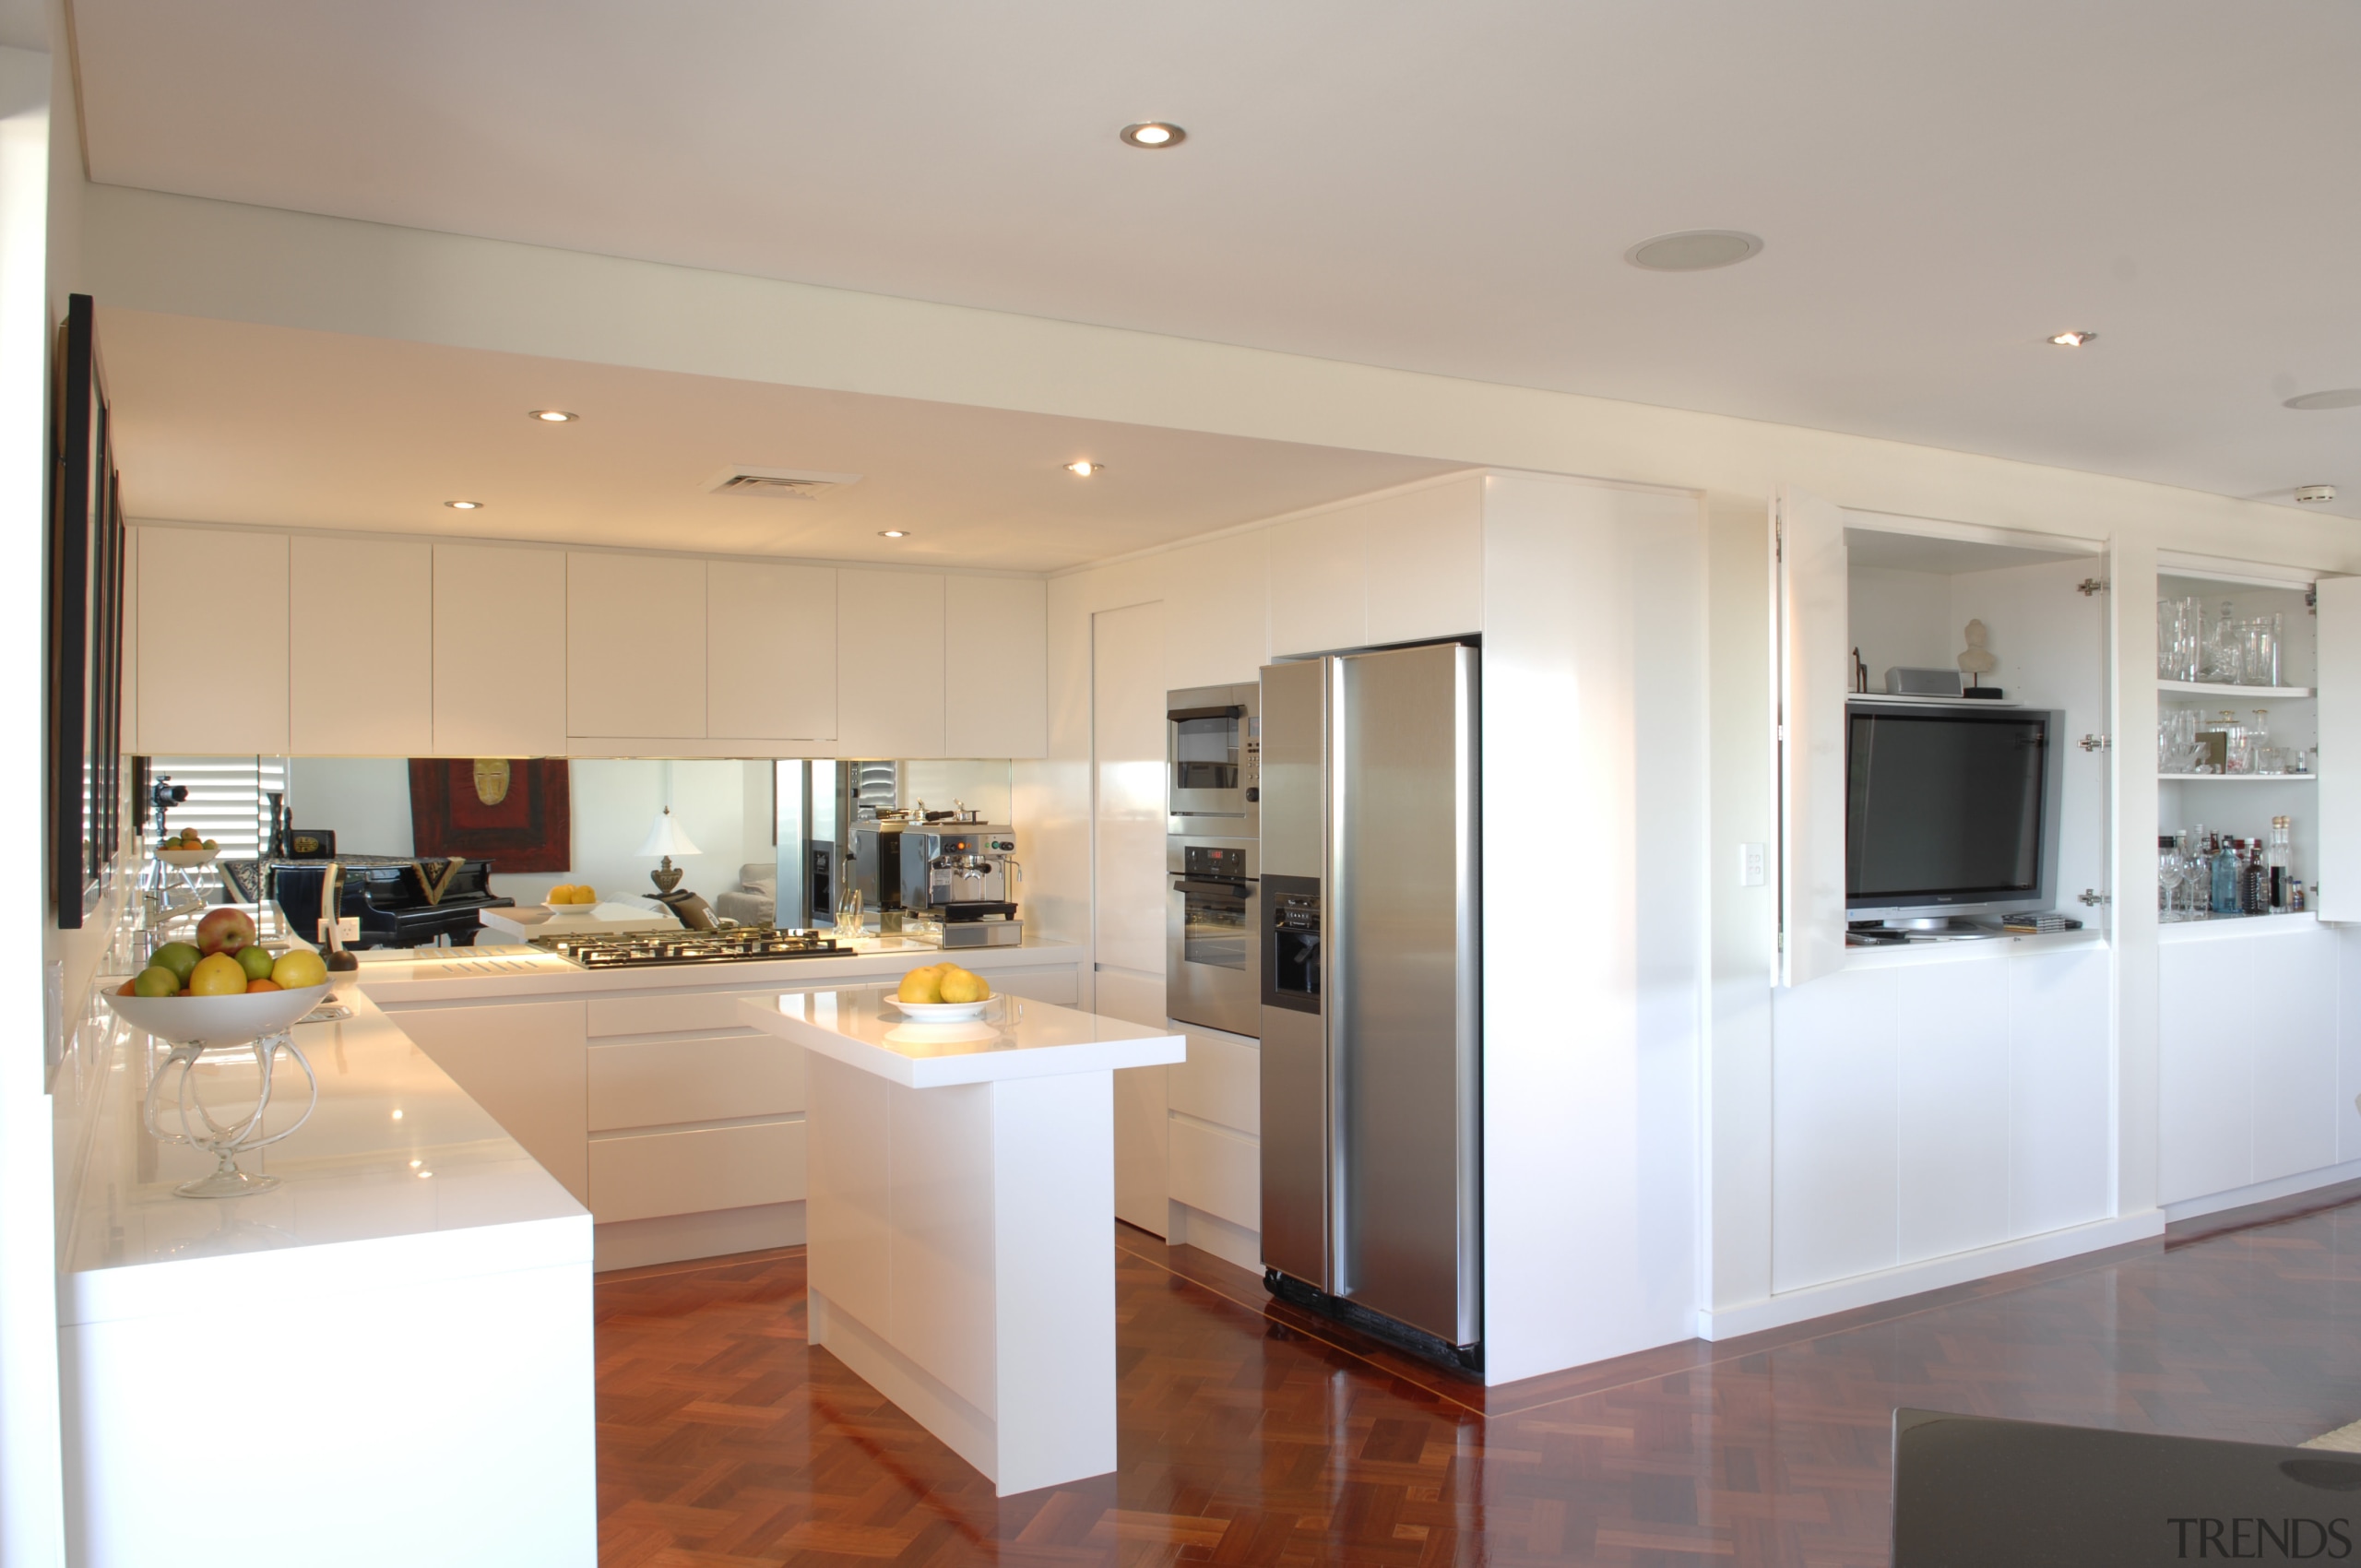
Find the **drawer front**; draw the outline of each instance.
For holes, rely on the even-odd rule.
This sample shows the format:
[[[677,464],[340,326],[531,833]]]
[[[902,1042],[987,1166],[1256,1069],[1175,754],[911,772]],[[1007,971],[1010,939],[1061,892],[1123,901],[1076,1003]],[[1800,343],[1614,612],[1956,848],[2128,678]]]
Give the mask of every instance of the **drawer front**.
[[[1187,1059],[1169,1067],[1169,1095],[1170,1110],[1249,1134],[1259,1134],[1261,1086],[1259,1048],[1237,1036],[1187,1027]]]
[[[777,1115],[805,1109],[803,1048],[776,1037],[749,1031],[734,1034],[590,1045],[587,1053],[588,1130],[592,1132]]]
[[[1169,1124],[1168,1164],[1169,1193],[1171,1198],[1252,1230],[1261,1229],[1260,1149],[1259,1141],[1175,1116]]]
[[[595,1221],[605,1223],[802,1200],[805,1195],[805,1123],[795,1121],[593,1138],[588,1148],[589,1204]]]
[[[1071,968],[1055,968],[999,973],[980,971],[997,993],[1014,995],[1064,1006],[1075,1006],[1078,996],[1076,971]]]
[[[742,1028],[737,1005],[742,997],[775,995],[779,988],[765,992],[629,996],[593,999],[587,1004],[589,1037],[698,1031],[718,1031]]]

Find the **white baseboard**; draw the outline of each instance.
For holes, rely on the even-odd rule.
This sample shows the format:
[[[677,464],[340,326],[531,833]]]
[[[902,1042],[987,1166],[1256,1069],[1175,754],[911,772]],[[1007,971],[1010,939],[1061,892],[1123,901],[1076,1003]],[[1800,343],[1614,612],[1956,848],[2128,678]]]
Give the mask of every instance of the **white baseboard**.
[[[1168,1243],[1191,1245],[1239,1266],[1261,1274],[1260,1234],[1219,1217],[1175,1200],[1168,1200]]]
[[[1707,1340],[1726,1339],[1964,1283],[2081,1253],[2162,1235],[2167,1219],[2164,1210],[2153,1209],[1791,1291],[1729,1307],[1701,1309],[1697,1314],[1697,1335]]]
[[[604,1223],[594,1226],[594,1271],[627,1268],[802,1244],[806,1240],[804,1202],[797,1201],[693,1214]]]
[[[2361,1159],[2303,1172],[2213,1194],[2166,1204],[2163,1209],[2168,1220],[2175,1222],[2297,1194],[2361,1178]]]

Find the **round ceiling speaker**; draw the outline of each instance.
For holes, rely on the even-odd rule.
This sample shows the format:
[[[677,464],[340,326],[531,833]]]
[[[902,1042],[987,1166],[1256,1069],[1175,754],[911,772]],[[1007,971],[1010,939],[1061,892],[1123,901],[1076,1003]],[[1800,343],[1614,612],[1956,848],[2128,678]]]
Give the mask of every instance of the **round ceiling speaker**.
[[[1638,244],[1625,253],[1626,261],[1643,269],[1669,272],[1688,272],[1725,267],[1749,259],[1764,248],[1761,237],[1737,231],[1702,230],[1663,234]]]

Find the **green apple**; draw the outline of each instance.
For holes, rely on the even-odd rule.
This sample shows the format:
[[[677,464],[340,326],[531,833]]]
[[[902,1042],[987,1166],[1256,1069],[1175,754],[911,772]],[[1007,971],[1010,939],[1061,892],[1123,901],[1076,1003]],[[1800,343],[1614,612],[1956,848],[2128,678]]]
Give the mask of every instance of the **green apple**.
[[[151,956],[150,965],[170,971],[175,978],[176,985],[184,985],[202,956],[198,948],[189,943],[172,942],[160,945]]]

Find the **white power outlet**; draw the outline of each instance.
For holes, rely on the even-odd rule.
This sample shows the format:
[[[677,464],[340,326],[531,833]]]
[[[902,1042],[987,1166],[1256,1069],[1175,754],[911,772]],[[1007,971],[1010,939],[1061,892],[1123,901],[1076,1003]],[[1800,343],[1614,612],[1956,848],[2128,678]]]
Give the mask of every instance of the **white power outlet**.
[[[1739,886],[1765,886],[1767,880],[1767,860],[1766,846],[1762,843],[1743,843],[1738,846],[1738,866]]]
[[[359,917],[339,917],[337,921],[337,936],[340,943],[356,943],[361,935]],[[326,921],[325,918],[316,922],[315,940],[324,943],[327,940],[326,930]]]

